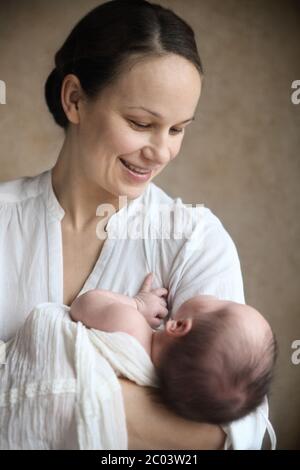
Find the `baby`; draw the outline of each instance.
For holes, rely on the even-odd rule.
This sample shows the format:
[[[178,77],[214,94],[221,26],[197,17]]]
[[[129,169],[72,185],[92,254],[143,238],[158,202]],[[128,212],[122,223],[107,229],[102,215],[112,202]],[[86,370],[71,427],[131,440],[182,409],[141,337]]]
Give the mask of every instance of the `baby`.
[[[87,327],[109,332],[121,331],[133,336],[139,341],[149,355],[156,369],[159,387],[151,392],[155,399],[186,419],[215,424],[227,424],[248,414],[261,404],[269,389],[276,357],[276,341],[269,325],[260,313],[250,306],[220,299],[209,295],[197,295],[181,305],[172,319],[167,320],[163,330],[153,331],[168,314],[165,297],[168,291],[163,288],[151,289],[152,277],[151,273],[146,278],[140,291],[133,298],[106,290],[98,289],[89,291],[75,299],[70,308],[70,316],[75,321],[80,321]]]

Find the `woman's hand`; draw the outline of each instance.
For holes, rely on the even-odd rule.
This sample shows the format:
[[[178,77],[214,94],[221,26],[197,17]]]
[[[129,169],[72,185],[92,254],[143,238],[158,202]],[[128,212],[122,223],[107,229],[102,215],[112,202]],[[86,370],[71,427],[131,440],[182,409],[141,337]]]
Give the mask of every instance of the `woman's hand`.
[[[146,277],[144,281],[140,290],[137,295],[132,298],[136,301],[136,306],[139,312],[144,316],[148,323],[152,328],[157,328],[160,324],[162,319],[168,315],[167,302],[164,297],[168,294],[168,290],[164,288],[160,288],[152,289],[151,286],[152,286],[153,274],[149,273]]]

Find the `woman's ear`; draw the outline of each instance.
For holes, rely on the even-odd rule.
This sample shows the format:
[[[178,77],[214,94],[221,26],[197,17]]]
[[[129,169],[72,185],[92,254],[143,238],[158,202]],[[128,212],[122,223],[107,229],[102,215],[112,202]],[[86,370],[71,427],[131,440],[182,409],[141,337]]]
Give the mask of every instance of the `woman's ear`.
[[[192,318],[188,318],[184,319],[178,320],[171,319],[173,320],[168,320],[165,325],[165,332],[170,336],[175,337],[179,337],[184,336],[191,330],[193,321]]]
[[[81,87],[80,82],[76,76],[72,74],[68,74],[64,78],[61,91],[61,100],[64,111],[70,122],[74,124],[79,124],[79,108],[78,104],[81,99],[82,101],[82,91]]]

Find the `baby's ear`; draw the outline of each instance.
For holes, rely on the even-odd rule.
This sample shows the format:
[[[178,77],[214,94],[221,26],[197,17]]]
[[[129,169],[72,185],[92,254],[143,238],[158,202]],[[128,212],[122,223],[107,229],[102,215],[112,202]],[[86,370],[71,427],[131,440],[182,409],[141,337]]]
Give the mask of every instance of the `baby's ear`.
[[[191,330],[193,322],[191,318],[184,318],[186,319],[175,320],[177,319],[172,319],[167,321],[165,326],[165,330],[169,336],[174,337],[174,338],[184,336]]]

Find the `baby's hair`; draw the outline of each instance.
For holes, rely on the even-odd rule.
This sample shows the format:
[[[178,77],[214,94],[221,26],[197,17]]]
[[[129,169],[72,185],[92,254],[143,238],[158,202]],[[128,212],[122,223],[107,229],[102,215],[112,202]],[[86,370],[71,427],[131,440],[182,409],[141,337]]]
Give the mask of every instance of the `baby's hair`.
[[[270,329],[261,341],[251,341],[239,327],[232,320],[232,313],[223,311],[207,315],[206,318],[194,319],[193,327],[186,335],[176,339],[166,350],[156,370],[158,379],[158,389],[152,389],[151,394],[155,401],[168,407],[178,414],[187,419],[214,424],[225,424],[240,418],[255,410],[262,402],[269,391],[277,354],[277,341]]]

